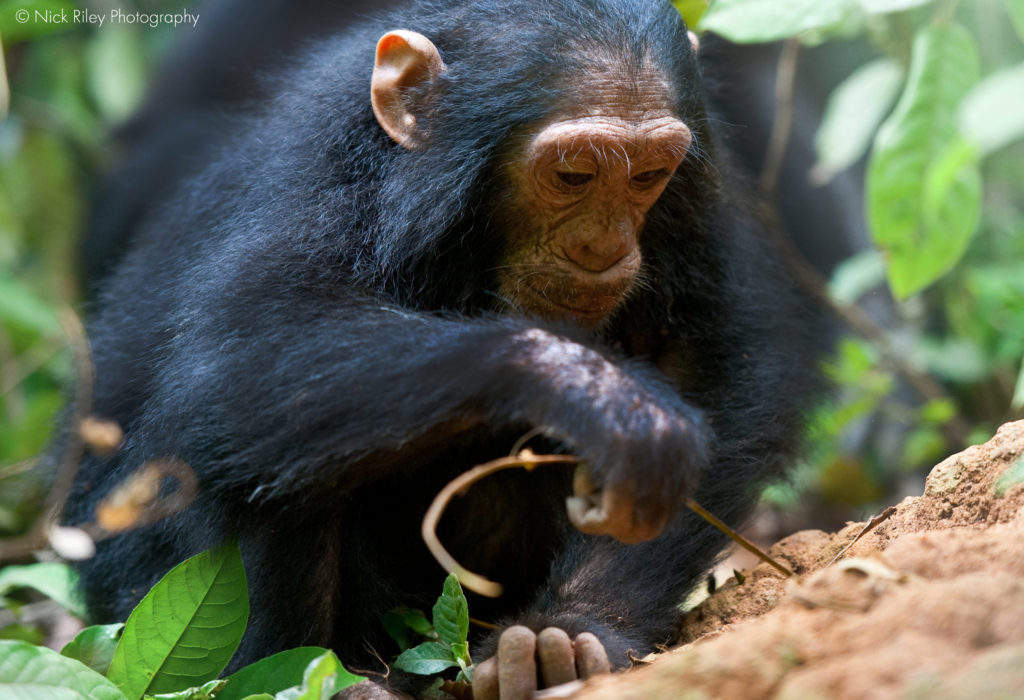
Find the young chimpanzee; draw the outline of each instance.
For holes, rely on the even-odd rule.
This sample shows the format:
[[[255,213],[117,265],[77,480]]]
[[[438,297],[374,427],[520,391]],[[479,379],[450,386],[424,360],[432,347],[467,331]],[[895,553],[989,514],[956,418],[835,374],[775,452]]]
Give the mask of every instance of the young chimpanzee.
[[[478,697],[496,697],[498,684],[540,673],[543,685],[563,680],[607,658],[618,668],[670,638],[676,605],[708,569],[723,545],[722,537],[681,505],[689,495],[732,524],[743,522],[765,478],[778,474],[798,437],[803,396],[813,381],[805,311],[713,132],[693,42],[676,10],[666,0],[467,0],[416,3],[317,44],[271,81],[268,100],[225,118],[230,126],[168,200],[136,217],[130,248],[102,286],[90,327],[96,365],[95,411],[123,425],[127,440],[116,457],[85,459],[66,521],[90,521],[96,503],[148,459],[175,456],[190,465],[200,480],[195,503],[177,515],[100,543],[96,557],[82,565],[84,591],[97,620],[123,619],[153,583],[178,561],[230,538],[239,539],[250,583],[252,616],[233,667],[299,644],[327,645],[358,669],[391,652],[380,616],[400,604],[428,608],[444,578],[419,539],[419,521],[432,498],[455,474],[501,455],[532,429],[584,460],[578,472],[559,466],[493,476],[453,504],[442,523],[441,538],[463,564],[506,585],[502,598],[470,600],[473,616],[513,627],[476,645],[481,660],[499,652],[478,670]],[[518,652],[545,628],[536,654]]]

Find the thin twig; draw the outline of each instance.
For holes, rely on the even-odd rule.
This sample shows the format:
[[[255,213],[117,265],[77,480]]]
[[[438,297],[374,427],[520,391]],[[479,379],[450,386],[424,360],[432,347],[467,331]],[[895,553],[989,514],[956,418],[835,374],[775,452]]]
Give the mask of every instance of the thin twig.
[[[430,552],[444,569],[455,574],[463,586],[479,594],[489,597],[499,597],[503,591],[502,585],[466,569],[444,548],[436,534],[437,526],[448,504],[454,496],[463,493],[474,483],[497,471],[520,467],[530,470],[541,464],[579,464],[579,458],[571,455],[537,455],[526,449],[515,455],[496,459],[468,470],[451,481],[437,494],[424,516],[421,527],[421,535]],[[754,554],[787,577],[793,573],[689,497],[684,502],[687,507],[738,544]]]
[[[830,566],[838,560],[855,544],[873,529],[896,513],[898,507],[894,506],[890,506],[880,513],[874,516],[869,520],[858,534],[837,554],[830,560],[826,566]]]
[[[797,62],[799,54],[800,42],[798,38],[792,38],[784,42],[778,62],[774,98],[774,116],[773,123],[759,185],[761,193],[767,198],[773,197],[777,186],[792,129],[793,115],[793,99]]]
[[[752,553],[787,577],[793,576],[793,572],[773,558],[705,509],[692,499],[686,499],[686,505],[692,510],[729,537],[737,544]]]

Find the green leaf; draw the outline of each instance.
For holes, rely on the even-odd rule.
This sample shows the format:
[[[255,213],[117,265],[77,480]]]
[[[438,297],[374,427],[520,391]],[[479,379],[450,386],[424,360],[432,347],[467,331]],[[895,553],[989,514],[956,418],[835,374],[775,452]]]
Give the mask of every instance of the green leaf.
[[[465,642],[468,636],[469,622],[468,603],[457,578],[454,574],[449,574],[444,583],[442,595],[438,599],[433,608],[432,614],[433,624],[441,641],[449,645],[453,645]]]
[[[856,0],[715,0],[701,19],[700,28],[720,35],[737,43],[754,43],[774,41],[794,36],[806,31],[828,29],[842,24],[850,14],[858,9]]]
[[[164,576],[142,600],[129,617],[110,667],[109,676],[131,700],[136,700],[146,694],[173,692],[202,684],[216,677],[230,659],[242,637],[249,611],[244,569],[240,553],[236,544],[228,543],[208,552],[197,555],[178,565]]]
[[[863,10],[869,14],[886,14],[903,11],[930,3],[934,0],[860,0],[860,4]]]
[[[40,563],[18,566],[9,566],[0,570],[0,596],[5,595],[12,590],[21,587],[33,588],[59,604],[77,617],[85,617],[86,611],[76,589],[78,578],[77,572],[66,564],[51,562]]]
[[[982,155],[986,155],[1024,137],[1024,63],[1011,68],[1000,71],[984,79],[967,95],[959,110],[959,128],[966,138],[977,146]]]
[[[109,669],[124,623],[116,623],[105,625],[96,625],[87,627],[77,634],[60,652],[62,656],[78,660],[101,675],[105,675]]]
[[[823,181],[856,163],[867,151],[879,125],[891,109],[897,98],[903,78],[903,71],[897,63],[889,59],[877,59],[857,69],[832,92],[815,140],[818,161],[815,167],[815,180]]]
[[[868,249],[845,260],[836,267],[828,286],[831,298],[840,304],[847,305],[855,304],[859,298],[869,291],[883,284],[885,280],[885,265],[882,257],[876,249]]]
[[[1004,0],[1007,10],[1011,17],[1012,22],[1015,28],[1017,34],[1024,42],[1024,0]]]
[[[459,665],[455,659],[451,649],[440,642],[426,642],[399,654],[394,663],[394,667],[418,675],[432,675]]]
[[[957,409],[956,405],[952,400],[947,398],[941,399],[934,399],[925,404],[919,411],[920,418],[922,422],[934,425],[941,425],[956,417]]]
[[[935,281],[958,262],[977,226],[981,197],[981,179],[974,150],[959,134],[954,117],[959,103],[977,81],[980,70],[976,48],[969,32],[956,25],[926,27],[915,36],[907,85],[897,107],[878,132],[867,175],[867,213],[873,239],[886,255],[890,286],[897,297],[905,298]]]
[[[125,696],[113,683],[76,660],[64,657],[49,649],[17,641],[0,641],[0,696],[5,700],[125,700]]]
[[[400,652],[406,650],[425,637],[436,639],[437,635],[433,626],[422,611],[403,606],[385,612],[382,618],[382,624],[389,635],[398,644]]]
[[[150,700],[212,700],[220,697],[220,691],[224,686],[226,681],[222,680],[212,680],[199,687],[195,687],[172,693],[163,693],[155,695],[147,695],[145,699]]]
[[[74,21],[74,4],[66,0],[6,0],[0,3],[0,34],[8,45],[18,41],[72,29],[77,26]]]
[[[108,122],[120,122],[129,116],[142,97],[145,84],[145,62],[139,33],[136,27],[122,24],[108,24],[98,31],[93,41],[88,44],[86,54],[88,83],[91,93],[100,112]]]
[[[45,335],[54,334],[59,331],[60,327],[52,306],[41,300],[27,284],[12,277],[0,278],[0,321],[6,324],[13,323],[39,334]]]
[[[301,685],[310,663],[325,654],[327,650],[317,647],[300,647],[275,654],[245,667],[228,677],[226,686],[217,696],[217,700],[240,700],[254,694],[265,693],[273,694],[286,689]]]
[[[709,0],[673,0],[673,4],[683,17],[688,27],[693,28],[697,27],[709,4]]]
[[[912,430],[905,440],[903,448],[903,459],[905,467],[909,469],[915,469],[923,465],[930,465],[942,457],[946,450],[946,442],[942,434],[937,428],[930,426],[922,426]]]
[[[340,691],[365,680],[366,678],[352,674],[346,670],[333,652],[329,651],[310,662],[307,667],[300,687],[281,691],[276,694],[276,700],[327,700]]]

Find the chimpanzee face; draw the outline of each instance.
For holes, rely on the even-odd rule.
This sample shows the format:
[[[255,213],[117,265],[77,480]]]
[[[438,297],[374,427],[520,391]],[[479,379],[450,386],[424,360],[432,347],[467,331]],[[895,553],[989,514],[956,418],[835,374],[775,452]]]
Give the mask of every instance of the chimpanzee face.
[[[542,126],[507,166],[513,203],[504,214],[509,254],[498,272],[502,297],[521,309],[544,317],[567,318],[588,326],[598,325],[619,306],[637,280],[642,264],[640,244],[646,215],[685,156],[691,141],[691,131],[672,111],[667,85],[652,73],[644,79],[620,78],[614,74],[590,77],[588,89],[579,90],[591,99]]]

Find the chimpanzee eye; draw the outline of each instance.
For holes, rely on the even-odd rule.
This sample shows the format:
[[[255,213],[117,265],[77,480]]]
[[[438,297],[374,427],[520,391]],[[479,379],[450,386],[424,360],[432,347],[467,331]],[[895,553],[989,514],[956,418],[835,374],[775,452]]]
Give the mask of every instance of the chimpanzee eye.
[[[560,171],[555,173],[559,181],[563,184],[570,187],[580,187],[590,182],[594,177],[593,173],[577,172],[564,172]]]
[[[642,187],[649,186],[661,181],[670,175],[669,171],[665,169],[657,169],[642,172],[636,175],[631,177],[631,182],[635,185]]]

